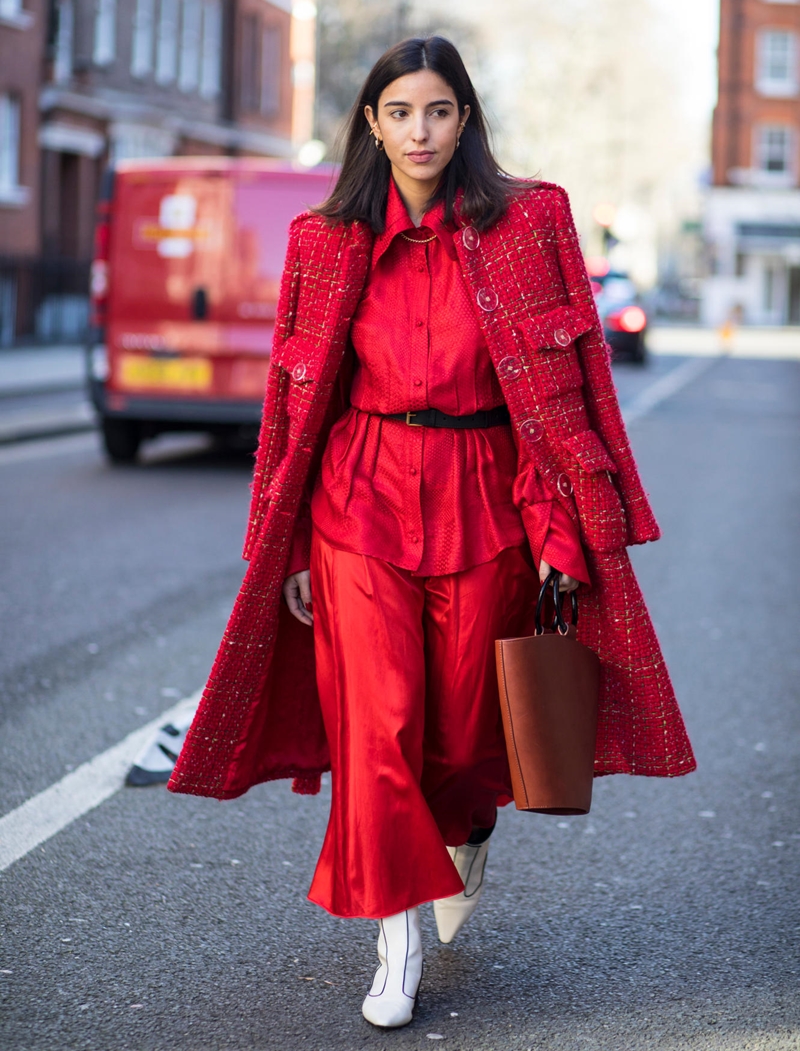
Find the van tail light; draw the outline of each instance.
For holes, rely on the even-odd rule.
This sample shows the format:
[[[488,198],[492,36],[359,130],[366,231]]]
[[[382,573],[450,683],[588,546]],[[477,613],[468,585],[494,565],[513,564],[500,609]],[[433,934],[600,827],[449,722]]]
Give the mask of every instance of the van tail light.
[[[110,200],[106,199],[99,202],[97,207],[94,243],[94,255],[90,271],[91,325],[97,329],[105,327],[109,286],[109,278]]]
[[[620,331],[628,333],[637,333],[643,331],[647,323],[646,315],[643,309],[637,306],[628,306],[621,310],[608,314],[605,319],[605,325],[613,331]]]

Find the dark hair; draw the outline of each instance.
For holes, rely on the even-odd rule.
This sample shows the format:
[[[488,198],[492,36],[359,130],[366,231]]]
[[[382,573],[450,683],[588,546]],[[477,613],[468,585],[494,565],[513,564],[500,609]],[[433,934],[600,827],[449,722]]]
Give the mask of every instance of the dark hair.
[[[511,197],[531,184],[510,176],[499,167],[492,154],[487,127],[476,92],[457,49],[449,40],[439,36],[404,40],[385,52],[369,73],[348,118],[343,163],[337,182],[331,194],[315,211],[331,220],[349,222],[362,219],[378,234],[384,229],[391,165],[384,151],[377,150],[363,110],[368,104],[377,114],[379,97],[391,83],[401,77],[427,68],[440,76],[455,93],[459,114],[469,105],[470,114],[462,133],[459,145],[429,203],[445,200],[445,221],[452,219],[456,194],[459,189],[464,193],[458,212],[480,230],[488,228],[504,213]]]

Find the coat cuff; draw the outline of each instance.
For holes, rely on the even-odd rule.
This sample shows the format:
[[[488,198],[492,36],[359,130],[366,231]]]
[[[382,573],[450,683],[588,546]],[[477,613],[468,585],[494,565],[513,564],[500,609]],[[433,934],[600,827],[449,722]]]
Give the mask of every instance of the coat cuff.
[[[543,559],[554,568],[586,584],[591,584],[590,578],[577,526],[556,499],[521,505],[520,512],[537,571]]]

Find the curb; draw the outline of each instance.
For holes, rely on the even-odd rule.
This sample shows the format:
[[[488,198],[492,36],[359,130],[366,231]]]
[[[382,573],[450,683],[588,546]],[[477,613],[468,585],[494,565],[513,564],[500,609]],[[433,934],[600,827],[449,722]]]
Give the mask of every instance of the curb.
[[[28,425],[22,424],[6,428],[0,427],[0,446],[4,446],[19,443],[94,431],[97,427],[96,421],[92,419],[79,419],[64,417],[56,417],[49,421],[41,421]]]

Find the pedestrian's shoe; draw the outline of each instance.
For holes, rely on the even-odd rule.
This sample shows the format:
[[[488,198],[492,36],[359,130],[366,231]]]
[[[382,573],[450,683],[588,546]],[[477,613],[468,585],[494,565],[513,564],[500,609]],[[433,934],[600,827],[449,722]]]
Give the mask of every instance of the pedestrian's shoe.
[[[419,916],[419,911],[417,907],[381,920],[378,944],[378,955],[380,963],[375,975],[372,986],[362,1005],[362,1012],[365,1019],[376,1026],[387,1028],[401,1027],[409,1023],[412,1019],[422,972],[422,955]]]
[[[482,893],[485,868],[489,843],[488,838],[479,844],[467,843],[457,847],[446,847],[464,884],[465,891],[447,898],[435,900],[433,906],[440,942],[449,944],[475,911]]]

